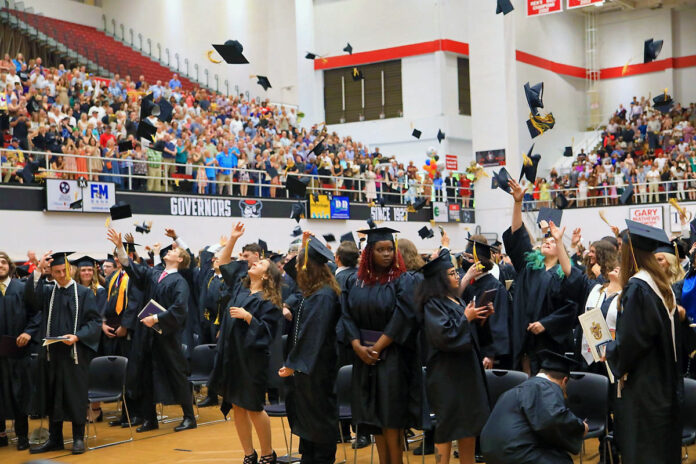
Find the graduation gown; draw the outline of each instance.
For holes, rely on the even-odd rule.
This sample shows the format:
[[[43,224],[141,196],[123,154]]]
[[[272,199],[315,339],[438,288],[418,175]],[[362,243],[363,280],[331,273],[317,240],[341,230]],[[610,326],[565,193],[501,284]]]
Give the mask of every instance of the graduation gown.
[[[503,233],[503,241],[517,273],[512,308],[512,323],[511,330],[513,367],[520,368],[523,354],[527,354],[534,360],[535,353],[542,349],[549,349],[556,352],[563,352],[572,347],[572,329],[576,323],[576,313],[575,304],[564,295],[563,279],[558,275],[556,266],[548,270],[535,270],[528,267],[525,258],[525,254],[533,251],[528,234],[524,226],[513,233],[510,228]],[[536,336],[527,330],[528,324],[539,321],[546,330]],[[532,370],[536,369],[533,363]]]
[[[30,351],[28,344],[15,355],[8,357],[0,356],[0,421],[9,420],[28,415],[31,392],[31,387],[29,367]],[[32,337],[31,343],[38,342],[41,314],[31,310],[24,302],[25,282],[12,278],[4,296],[0,292],[0,336],[9,336],[15,339],[24,332]]]
[[[463,438],[477,436],[486,422],[490,411],[484,370],[475,332],[464,314],[465,305],[456,303],[448,298],[432,298],[424,304],[424,330],[428,347],[428,353],[426,375],[426,388],[428,403],[436,417],[435,443],[446,443]]]
[[[351,401],[353,421],[361,426],[366,425],[375,433],[386,427],[394,429],[418,426],[422,419],[421,403],[422,389],[421,361],[418,355],[413,297],[414,286],[413,277],[405,272],[398,278],[388,283],[368,286],[357,280],[353,286],[342,293],[341,301],[344,343],[350,345],[352,340],[361,340],[361,329],[382,332],[394,341],[383,351],[379,362],[371,366],[364,363],[354,354],[351,387],[352,394]]]
[[[546,378],[536,376],[505,392],[498,400],[480,436],[481,451],[487,464],[557,464],[574,462],[569,453],[578,454],[581,449],[585,429],[582,419],[575,416],[566,405],[561,387]]]
[[[497,289],[496,295],[493,301],[494,313],[481,324],[476,322],[471,325],[472,329],[476,333],[481,356],[496,359],[509,355],[510,351],[509,328],[508,322],[509,314],[509,295],[502,283],[490,274],[486,274],[466,287],[462,295],[463,300],[468,304],[475,298],[479,301],[482,295],[488,290]]]
[[[335,444],[338,437],[338,410],[335,385],[338,370],[336,348],[336,327],[340,314],[340,306],[339,297],[330,286],[324,286],[313,294],[301,300],[295,309],[292,328],[287,340],[285,366],[295,370],[295,374],[287,379],[287,390],[286,403],[289,423],[293,433],[306,440],[316,443]]]
[[[607,359],[617,379],[627,375],[626,379],[620,382],[617,398],[614,403],[615,437],[624,462],[635,464],[661,463],[668,464],[681,462],[681,438],[682,428],[683,382],[680,367],[680,354],[681,332],[676,311],[674,315],[674,347],[671,321],[662,300],[647,282],[633,276],[628,282],[621,295],[621,310],[618,315],[615,340],[607,346]]]
[[[25,286],[25,296],[35,311],[41,311],[40,339],[50,336],[59,336],[67,334],[74,334],[80,339],[74,346],[68,346],[61,342],[40,348],[39,355],[38,406],[40,415],[48,415],[52,422],[70,421],[76,424],[84,424],[86,420],[86,409],[88,405],[88,379],[89,363],[97,352],[101,322],[101,317],[96,306],[96,299],[93,291],[73,281],[65,289],[53,284],[46,285],[43,276],[34,286],[34,278],[32,274]],[[53,310],[49,311],[51,299],[53,299]],[[77,307],[75,303],[75,294],[77,294]],[[76,331],[75,324],[76,314],[77,318]]]
[[[100,311],[102,316],[102,320],[115,329],[122,325],[122,319],[126,312],[132,295],[131,289],[134,285],[129,279],[126,291],[126,297],[124,301],[126,307],[122,310],[120,314],[117,314],[116,309],[118,298],[118,280],[115,280],[109,296],[108,288],[104,289],[103,302]],[[128,357],[130,344],[126,337],[117,337],[113,338],[107,337],[101,330],[100,335],[100,341],[99,354],[105,356],[123,356]],[[107,288],[113,279],[118,277],[117,273],[121,271],[117,270],[105,278]],[[124,277],[126,275],[124,270]]]
[[[336,326],[336,334],[338,357],[338,364],[339,368],[353,363],[353,350],[350,344],[347,344],[345,340],[345,328],[344,330],[342,319],[339,320]],[[335,274],[335,277],[343,294],[347,289],[353,286],[357,277],[357,268],[346,268]]]
[[[124,268],[133,284],[141,289],[145,303],[153,299],[167,310],[158,316],[158,325],[162,332],[161,334],[139,322],[135,323],[128,366],[127,385],[128,392],[131,397],[137,399],[142,397],[144,388],[151,389],[154,401],[169,404],[181,403],[184,399],[181,384],[188,374],[188,364],[181,345],[181,335],[188,315],[187,306],[190,294],[188,285],[179,272],[169,273],[159,282],[159,278],[163,271],[129,260],[130,264]]]
[[[245,275],[247,271],[247,263],[243,261],[236,261],[219,267],[229,291],[229,298],[222,308],[220,333],[214,367],[209,383],[223,398],[222,411],[226,416],[233,404],[251,411],[263,411],[268,382],[270,355],[269,347],[279,334],[283,312],[270,301],[262,298],[261,292],[252,293],[242,283],[240,276]],[[242,307],[252,315],[251,323],[231,317],[228,309],[233,306]]]

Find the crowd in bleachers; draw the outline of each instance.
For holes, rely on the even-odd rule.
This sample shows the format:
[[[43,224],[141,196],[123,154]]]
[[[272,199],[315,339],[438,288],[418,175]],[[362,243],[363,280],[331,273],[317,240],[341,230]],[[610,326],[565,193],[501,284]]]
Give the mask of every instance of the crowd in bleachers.
[[[663,113],[654,109],[649,98],[634,97],[627,108],[622,105],[615,111],[602,133],[600,145],[588,154],[583,151],[577,154],[569,173],[560,173],[555,169],[551,170],[548,177],[538,177],[535,183],[526,183],[526,207],[549,206],[555,198],[557,190],[564,189],[563,194],[569,201],[571,207],[616,205],[627,186],[634,183],[633,203],[666,202],[670,197],[679,200],[696,200],[696,103],[691,103],[688,107],[677,103],[667,112]]]
[[[420,172],[413,162],[406,164],[350,138],[327,133],[321,125],[302,129],[298,123],[303,115],[295,109],[271,104],[267,101],[239,96],[225,96],[201,88],[185,91],[176,73],[170,81],[149,83],[142,74],[136,81],[127,76],[104,80],[90,75],[83,69],[47,68],[39,57],[26,62],[20,53],[13,60],[6,54],[0,65],[0,94],[6,97],[6,111],[1,111],[3,142],[1,181],[5,182],[36,183],[47,177],[112,181],[120,189],[156,191],[179,190],[203,194],[230,194],[248,196],[285,197],[284,182],[286,174],[319,175],[313,186],[331,191],[343,190],[355,200],[377,201],[383,196],[389,201],[412,203],[417,196],[472,196],[470,179],[444,179],[438,172],[432,178]],[[156,144],[146,147],[136,142],[142,96],[152,93],[156,103],[165,100],[173,106],[171,121],[157,122]],[[49,152],[48,158],[28,151]]]

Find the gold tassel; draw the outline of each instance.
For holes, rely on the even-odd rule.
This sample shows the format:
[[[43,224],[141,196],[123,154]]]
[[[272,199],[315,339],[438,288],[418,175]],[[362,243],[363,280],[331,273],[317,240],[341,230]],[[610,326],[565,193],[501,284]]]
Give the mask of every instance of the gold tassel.
[[[633,262],[635,267],[635,271],[638,272],[639,269],[637,263],[635,256],[634,250],[632,244],[632,242],[630,236],[629,237],[629,245],[631,250],[631,254],[633,259]]]
[[[214,325],[220,325],[220,311],[218,311],[216,318],[215,322],[214,320]]]
[[[477,270],[482,270],[484,267],[480,262],[477,255],[476,246],[476,242],[472,242],[473,246],[473,251],[474,263],[476,267]]]
[[[66,273],[71,279],[72,277],[71,266],[69,260],[68,262],[67,256],[68,255],[64,254],[65,262],[65,267]]]
[[[308,269],[307,268],[308,252],[309,244],[309,240],[308,240],[305,245],[304,256],[304,260],[302,268],[304,270]]]
[[[395,234],[395,251],[397,255],[398,253],[398,234]]]
[[[551,129],[555,125],[555,120],[551,112],[545,116],[536,116],[530,113],[530,120],[532,125],[535,129],[541,133]]]

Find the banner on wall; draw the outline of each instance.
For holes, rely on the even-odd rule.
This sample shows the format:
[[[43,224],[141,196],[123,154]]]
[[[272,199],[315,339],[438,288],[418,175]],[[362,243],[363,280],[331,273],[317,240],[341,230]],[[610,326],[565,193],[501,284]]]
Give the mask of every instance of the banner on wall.
[[[458,162],[457,155],[446,154],[446,169],[452,171],[458,171]]]
[[[322,194],[316,195],[316,202],[314,196],[310,195],[310,219],[331,219],[331,203],[329,199],[328,195]]]
[[[663,206],[651,206],[649,207],[635,207],[629,209],[629,219],[649,226],[662,229],[664,227],[663,222]]]
[[[95,212],[108,213],[111,206],[115,204],[115,184],[108,182],[86,182],[84,179],[78,180],[46,179],[46,211]]]
[[[543,15],[560,12],[562,11],[562,0],[527,0],[527,17],[531,17]]]
[[[350,202],[349,197],[345,196],[333,196],[331,200],[331,219],[350,219]]]
[[[451,222],[461,222],[461,208],[460,204],[448,204],[449,220]]]
[[[477,163],[484,167],[505,166],[505,148],[501,149],[496,149],[479,151],[475,152],[475,158]]]
[[[570,9],[583,7],[591,5],[602,5],[604,2],[604,0],[567,0],[567,9]]]
[[[446,202],[433,202],[433,218],[434,222],[449,222],[449,213],[448,207]]]
[[[678,212],[674,207],[670,205],[669,208],[669,218],[670,228],[669,230],[673,233],[680,232],[682,229],[682,227]],[[696,217],[696,204],[686,204],[680,203],[680,207],[686,211],[690,221]],[[689,232],[692,234],[696,233],[696,231]],[[690,225],[686,226],[690,229]]]
[[[370,215],[374,221],[382,221],[405,222],[408,220],[408,210],[406,207],[388,206],[382,207],[376,206],[370,208]]]

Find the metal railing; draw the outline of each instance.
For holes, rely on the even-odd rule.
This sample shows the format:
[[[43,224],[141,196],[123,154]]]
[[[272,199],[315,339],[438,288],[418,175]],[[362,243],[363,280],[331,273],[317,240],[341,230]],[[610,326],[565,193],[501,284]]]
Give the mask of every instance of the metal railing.
[[[353,201],[367,202],[367,187],[374,181],[376,195],[375,202],[384,197],[386,203],[407,205],[426,195],[433,201],[448,201],[461,202],[464,209],[473,208],[473,187],[468,187],[471,196],[461,196],[462,187],[448,187],[444,185],[441,190],[436,190],[433,184],[414,182],[408,185],[395,181],[368,180],[361,176],[354,177],[310,174],[278,171],[277,183],[271,183],[270,174],[262,170],[176,163],[168,161],[148,161],[144,150],[142,159],[133,159],[128,151],[128,158],[122,153],[117,157],[95,157],[87,155],[6,149],[0,149],[0,155],[21,152],[25,158],[32,154],[40,170],[36,175],[37,179],[54,178],[75,179],[84,177],[88,180],[115,182],[119,189],[136,191],[159,192],[181,192],[180,182],[188,181],[193,184],[189,193],[209,194],[218,195],[225,191],[228,196],[237,190],[241,196],[282,198],[293,198],[285,188],[284,184],[287,177],[292,175],[309,179],[306,190],[311,194],[351,195]],[[0,164],[0,182],[7,182],[11,176],[19,173],[24,168],[8,161]],[[70,164],[84,158],[83,169],[51,168],[51,162],[60,158]],[[214,170],[214,178],[201,179],[197,179],[197,169]],[[97,171],[93,169],[93,164],[118,163],[118,167]],[[387,184],[395,184],[397,189],[388,188]],[[137,173],[145,170],[148,174]],[[134,169],[139,162],[139,169]]]

